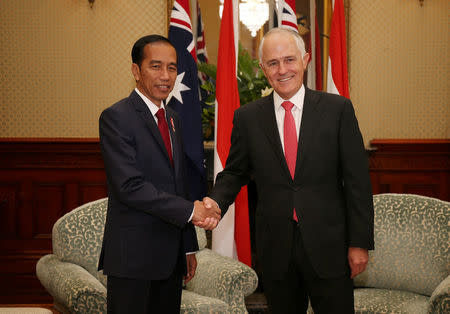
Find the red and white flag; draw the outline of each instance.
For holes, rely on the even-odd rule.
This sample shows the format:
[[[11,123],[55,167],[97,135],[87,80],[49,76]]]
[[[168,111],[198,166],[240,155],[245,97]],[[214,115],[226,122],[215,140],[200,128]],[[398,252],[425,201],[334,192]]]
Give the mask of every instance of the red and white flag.
[[[279,27],[285,27],[295,31],[298,32],[297,18],[296,15],[295,0],[279,0],[278,3],[278,19]]]
[[[216,90],[215,125],[214,175],[223,170],[229,151],[231,145],[230,141],[234,111],[239,108],[240,104],[237,82],[237,73],[238,37],[238,0],[225,0],[223,10],[220,31],[217,66]],[[235,258],[251,267],[251,259],[248,202],[247,189],[245,185],[241,190],[236,199],[234,204],[230,206],[226,214],[212,234],[212,249],[217,252],[223,255]]]
[[[327,80],[327,91],[331,93],[338,94],[343,96],[349,98],[348,72],[347,67],[346,35],[345,30],[345,21],[343,0],[333,0],[333,7],[329,45],[329,56]]]

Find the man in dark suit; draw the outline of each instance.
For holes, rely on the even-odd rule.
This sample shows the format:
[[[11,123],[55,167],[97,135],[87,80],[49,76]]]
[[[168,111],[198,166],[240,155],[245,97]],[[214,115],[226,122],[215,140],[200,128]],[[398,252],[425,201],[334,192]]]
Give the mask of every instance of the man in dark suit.
[[[303,75],[310,57],[305,51],[304,42],[297,33],[280,28],[269,31],[263,38],[260,49],[260,65],[274,90],[273,94],[245,105],[235,111],[231,139],[231,146],[225,169],[217,175],[215,186],[210,196],[224,212],[234,200],[240,188],[252,178],[257,186],[257,207],[255,215],[257,257],[262,266],[262,277],[265,291],[272,313],[305,313],[310,300],[315,313],[353,313],[354,309],[352,278],[364,270],[368,260],[368,250],[373,248],[373,207],[367,157],[353,107],[349,99],[340,96],[309,90],[303,86]],[[208,208],[217,206],[208,197],[203,200]]]
[[[132,72],[136,82],[136,89],[126,98],[116,103],[102,112],[99,122],[100,142],[107,177],[108,191],[108,207],[102,249],[98,268],[108,275],[107,292],[107,303],[108,313],[178,313],[180,309],[182,281],[183,274],[187,283],[194,275],[196,268],[195,253],[198,249],[195,230],[192,223],[198,223],[210,217],[203,227],[214,228],[221,211],[215,212],[205,208],[201,202],[188,202],[180,122],[175,112],[165,106],[164,101],[173,88],[177,73],[177,57],[175,49],[167,38],[157,35],[150,35],[139,39],[134,45],[132,51]]]

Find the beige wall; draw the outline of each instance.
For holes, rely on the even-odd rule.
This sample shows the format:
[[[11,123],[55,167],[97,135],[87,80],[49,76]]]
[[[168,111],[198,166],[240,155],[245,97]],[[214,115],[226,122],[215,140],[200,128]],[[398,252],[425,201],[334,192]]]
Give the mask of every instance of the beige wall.
[[[197,0],[201,9],[205,32],[207,51],[209,58],[209,63],[217,65],[217,57],[219,41],[220,24],[221,22],[219,14],[219,8],[220,0]],[[263,34],[258,33],[255,38],[251,37],[251,34],[244,24],[240,23],[239,39],[243,47],[248,50],[250,54],[255,50],[259,42],[259,37]],[[253,57],[257,58],[257,54]]]
[[[219,38],[220,26],[219,9],[218,11],[219,4],[219,0],[199,0],[198,2],[201,10],[204,27],[206,47],[210,63],[217,64],[217,59],[218,46]]]
[[[0,2],[0,57],[1,61],[0,74],[0,137],[98,137],[98,116],[102,110],[116,101],[128,95],[134,86],[134,81],[131,74],[131,60],[130,53],[132,45],[139,37],[151,33],[167,34],[167,2],[163,0],[96,0],[92,10],[87,0],[6,0]]]
[[[130,70],[130,49],[136,38],[149,33],[167,34],[167,0],[96,0],[92,10],[86,0],[6,0],[0,2],[0,137],[98,137],[97,120],[102,109],[128,95],[134,85]],[[449,70],[449,24],[450,0],[425,0],[423,6],[416,0],[348,0],[349,32],[348,36],[350,92],[366,143],[372,138],[450,138]],[[207,49],[212,63],[216,63],[220,21],[217,12],[218,0],[199,0],[205,24]]]
[[[450,138],[450,52],[450,41],[449,25],[450,0],[425,0],[422,7],[418,0],[351,0],[349,7],[349,65],[350,93],[366,143],[372,138]]]

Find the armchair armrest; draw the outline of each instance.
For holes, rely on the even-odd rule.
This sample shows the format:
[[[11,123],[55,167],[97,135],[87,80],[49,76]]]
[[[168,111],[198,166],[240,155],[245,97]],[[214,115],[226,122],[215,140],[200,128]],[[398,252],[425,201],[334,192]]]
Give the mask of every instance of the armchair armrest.
[[[106,288],[93,276],[82,267],[72,263],[62,262],[54,253],[41,257],[36,266],[36,272],[39,280],[46,289],[54,298],[55,302],[62,305],[72,313],[106,313]]]
[[[429,313],[447,313],[450,306],[450,274],[439,284],[433,292],[430,298],[430,303]]]
[[[219,299],[227,303],[231,313],[246,312],[245,305],[245,297],[255,291],[257,287],[258,279],[255,271],[246,265],[238,261],[221,255],[205,248],[200,251],[196,254],[197,262],[197,267],[196,274],[192,280],[187,284],[187,290],[197,293],[201,295]]]

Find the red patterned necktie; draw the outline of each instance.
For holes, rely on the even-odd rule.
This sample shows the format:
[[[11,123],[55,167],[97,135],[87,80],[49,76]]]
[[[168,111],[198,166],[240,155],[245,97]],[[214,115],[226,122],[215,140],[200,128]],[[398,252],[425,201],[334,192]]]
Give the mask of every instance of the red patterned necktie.
[[[173,167],[173,161],[171,145],[168,126],[165,116],[165,113],[163,108],[161,108],[157,111],[156,116],[158,120],[158,127],[159,129],[167,150],[170,161]]]
[[[291,109],[293,108],[294,104],[288,101],[282,102],[282,106],[285,110],[284,125],[284,145],[285,157],[292,179],[294,179],[296,163],[297,155],[297,149],[298,143],[296,130],[294,118],[292,114]],[[293,211],[293,219],[298,222],[298,220],[295,209]]]

